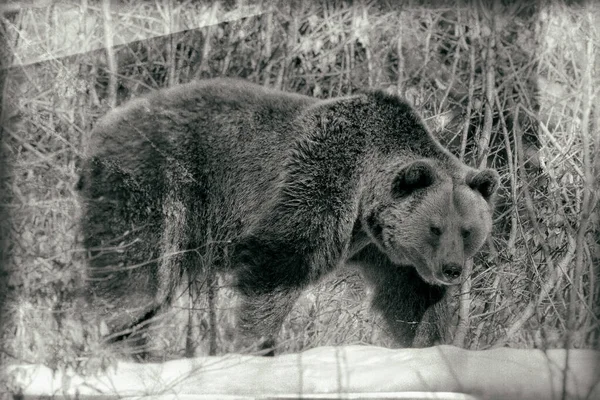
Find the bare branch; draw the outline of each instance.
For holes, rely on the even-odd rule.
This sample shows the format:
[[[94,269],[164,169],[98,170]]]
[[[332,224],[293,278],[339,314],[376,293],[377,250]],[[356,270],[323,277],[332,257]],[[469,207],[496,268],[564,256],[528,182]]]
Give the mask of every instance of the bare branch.
[[[118,70],[116,56],[114,49],[113,36],[114,38],[114,32],[111,13],[111,0],[102,0],[103,21],[104,31],[104,42],[107,60],[109,80],[108,85],[108,103],[111,109],[112,108],[116,107],[117,101],[117,76]]]
[[[484,125],[478,143],[478,163],[479,168],[485,168],[487,163],[487,157],[488,155],[493,123],[494,104],[495,82],[496,60],[496,21],[498,17],[495,12],[492,12],[490,24],[491,32],[487,40],[485,63],[485,72],[484,83],[486,99],[484,114]]]

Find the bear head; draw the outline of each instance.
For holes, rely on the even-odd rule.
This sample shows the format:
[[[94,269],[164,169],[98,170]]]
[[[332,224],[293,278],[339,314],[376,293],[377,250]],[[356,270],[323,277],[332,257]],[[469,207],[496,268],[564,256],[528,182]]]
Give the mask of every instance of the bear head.
[[[420,159],[396,167],[385,179],[379,180],[371,198],[362,208],[361,224],[370,238],[395,264],[415,267],[422,280],[435,285],[452,285],[460,283],[465,261],[470,258],[481,248],[492,229],[493,198],[500,179],[496,171],[489,169],[479,171],[463,166],[447,168],[434,159]]]

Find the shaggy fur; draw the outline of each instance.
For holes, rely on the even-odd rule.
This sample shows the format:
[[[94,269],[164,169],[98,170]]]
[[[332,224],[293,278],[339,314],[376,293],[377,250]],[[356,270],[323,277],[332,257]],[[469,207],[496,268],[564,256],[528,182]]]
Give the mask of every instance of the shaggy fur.
[[[442,298],[445,286],[459,283],[463,262],[478,250],[491,230],[492,198],[499,179],[493,170],[477,171],[461,163],[434,139],[412,108],[401,99],[376,91],[326,101],[269,90],[243,81],[222,79],[198,82],[158,91],[115,110],[99,121],[91,136],[86,163],[79,186],[85,209],[82,226],[90,258],[90,288],[95,300],[123,311],[110,319],[112,329],[138,324],[169,302],[183,275],[208,267],[234,272],[242,298],[239,325],[250,337],[274,336],[301,290],[347,261],[360,267],[374,288],[373,307],[381,311],[399,345],[411,345],[417,325],[426,310]],[[203,265],[210,250],[211,266]]]

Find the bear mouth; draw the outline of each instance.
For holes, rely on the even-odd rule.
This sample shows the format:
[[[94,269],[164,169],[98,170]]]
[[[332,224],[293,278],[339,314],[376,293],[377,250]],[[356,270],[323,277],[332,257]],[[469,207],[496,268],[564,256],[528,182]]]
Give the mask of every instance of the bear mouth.
[[[460,284],[462,281],[462,275],[454,276],[450,277],[442,272],[441,268],[437,268],[433,266],[428,265],[420,260],[418,260],[422,262],[416,262],[412,263],[417,271],[418,274],[426,283],[437,286],[452,286]]]
[[[461,284],[462,280],[462,275],[452,278],[448,277],[441,272],[437,273],[432,274],[432,275],[435,280],[437,285],[442,286],[453,286]]]

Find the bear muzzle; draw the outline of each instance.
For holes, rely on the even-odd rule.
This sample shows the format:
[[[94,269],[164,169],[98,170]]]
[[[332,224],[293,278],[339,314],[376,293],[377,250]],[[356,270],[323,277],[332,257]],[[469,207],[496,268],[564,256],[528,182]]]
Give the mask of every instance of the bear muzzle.
[[[463,266],[458,263],[444,263],[441,268],[441,273],[434,274],[436,278],[443,284],[448,285],[453,285],[461,283],[461,278],[463,270]]]

